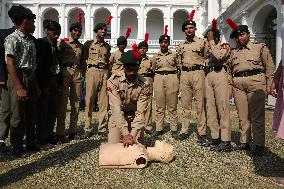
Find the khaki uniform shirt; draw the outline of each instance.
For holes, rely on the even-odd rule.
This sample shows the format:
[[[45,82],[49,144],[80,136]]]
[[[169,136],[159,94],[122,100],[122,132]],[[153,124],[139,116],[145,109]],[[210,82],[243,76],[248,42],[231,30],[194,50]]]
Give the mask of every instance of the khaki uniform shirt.
[[[157,54],[153,56],[153,66],[156,72],[157,71],[173,71],[177,70],[178,63],[177,54],[169,50],[166,54],[162,53],[161,51],[157,53]]]
[[[206,44],[206,40],[202,38],[195,36],[191,42],[190,42],[186,40],[183,42],[178,46],[176,51],[178,55],[178,61],[181,67],[182,66],[191,67],[191,66],[196,65],[204,65],[206,51],[207,53],[208,49],[208,48]]]
[[[114,74],[108,79],[107,84],[107,89],[109,97],[109,102],[111,110],[112,115],[118,126],[120,127],[122,135],[124,136],[129,134],[128,128],[128,124],[124,116],[124,112],[131,112],[131,111],[135,112],[135,117],[131,124],[132,129],[130,134],[135,137],[137,134],[145,125],[144,113],[148,105],[148,102],[151,96],[150,86],[148,82],[140,75],[137,76],[134,82],[131,83],[127,80],[124,72],[121,72]]]
[[[112,66],[111,72],[114,73],[114,72],[118,72],[123,71],[123,64],[120,60],[120,59],[123,54],[120,50],[119,50],[115,51],[115,52],[111,54],[110,59],[110,63]]]
[[[266,45],[262,43],[258,44],[255,44],[251,42],[250,42],[244,47],[240,47],[233,50],[232,50],[230,58],[228,61],[228,64],[230,68],[231,73],[233,74],[237,72],[249,71],[250,70],[260,69],[264,71],[266,78],[266,83],[267,85],[271,85],[272,80],[275,67],[270,53],[269,50]]]
[[[100,63],[108,65],[109,64],[109,60],[111,48],[111,46],[106,42],[101,43],[99,42],[95,39],[96,40],[87,41],[84,45],[84,58],[87,62],[87,64],[98,64]]]
[[[64,66],[71,66],[75,67],[82,68],[83,64],[83,46],[80,42],[76,43],[73,41],[67,41],[61,40],[59,47],[61,58],[61,65]]]
[[[142,59],[139,70],[139,74],[153,74],[153,67],[151,59],[147,56],[146,56],[143,58]]]
[[[207,53],[208,65],[211,66],[220,66],[225,64],[230,54],[230,47],[229,45],[225,43],[221,43],[215,44],[214,40],[210,40],[208,46],[209,49]]]

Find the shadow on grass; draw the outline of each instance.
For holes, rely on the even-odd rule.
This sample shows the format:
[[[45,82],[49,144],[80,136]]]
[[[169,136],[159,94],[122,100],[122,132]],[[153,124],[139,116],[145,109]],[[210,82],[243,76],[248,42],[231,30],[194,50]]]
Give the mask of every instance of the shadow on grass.
[[[34,174],[45,170],[49,168],[49,167],[53,167],[59,165],[59,166],[63,166],[69,163],[70,161],[75,159],[82,154],[83,154],[95,148],[99,147],[100,143],[99,141],[89,140],[85,140],[87,141],[82,141],[65,147],[58,151],[52,153],[34,162],[18,167],[0,175],[0,188],[4,187],[23,179]]]
[[[266,149],[265,156],[261,157],[252,157],[254,168],[256,174],[265,177],[284,177],[284,159],[279,156],[268,149]]]

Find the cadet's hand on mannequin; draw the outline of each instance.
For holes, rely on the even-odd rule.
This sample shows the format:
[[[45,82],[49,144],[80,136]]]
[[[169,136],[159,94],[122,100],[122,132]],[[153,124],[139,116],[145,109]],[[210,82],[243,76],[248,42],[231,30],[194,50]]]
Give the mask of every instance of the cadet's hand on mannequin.
[[[135,143],[134,138],[132,135],[128,134],[128,135],[123,136],[122,142],[124,146],[124,147],[128,147],[129,145],[133,145]]]
[[[209,31],[207,37],[208,42],[209,41],[214,40],[214,35],[212,31]]]

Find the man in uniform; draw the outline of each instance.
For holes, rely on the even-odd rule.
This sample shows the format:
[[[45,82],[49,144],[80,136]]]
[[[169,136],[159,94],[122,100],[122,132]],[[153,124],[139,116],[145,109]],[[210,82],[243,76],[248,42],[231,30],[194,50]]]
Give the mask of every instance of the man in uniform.
[[[264,156],[265,136],[265,105],[266,91],[268,91],[272,81],[272,78],[275,67],[269,50],[265,44],[253,44],[250,40],[250,33],[247,25],[236,25],[229,17],[226,22],[231,26],[233,30],[229,38],[234,38],[237,44],[237,49],[232,50],[230,58],[228,62],[233,79],[233,92],[238,113],[240,128],[241,132],[240,143],[236,148],[236,150],[249,150],[252,137],[255,148],[254,147],[253,155],[258,156]]]
[[[58,141],[54,132],[54,129],[58,111],[58,106],[60,97],[59,86],[62,85],[62,81],[59,64],[60,64],[60,59],[59,50],[57,45],[58,41],[61,31],[61,27],[58,22],[47,19],[43,21],[43,27],[45,32],[47,36],[36,40],[37,53],[37,75],[39,86],[41,90],[41,94],[37,101],[37,106],[42,112],[37,114],[37,136],[39,141],[42,146],[48,143],[56,145]],[[65,138],[59,138],[62,142],[66,142]]]
[[[120,36],[117,40],[117,44],[118,50],[111,54],[110,59],[111,73],[119,72],[123,71],[123,65],[121,61],[120,60],[121,57],[124,53],[124,51],[127,46],[127,40],[129,37],[131,32],[131,28],[128,28],[126,34],[126,36]]]
[[[98,103],[99,107],[98,118],[99,122],[98,129],[98,134],[105,138],[107,133],[107,113],[108,101],[106,87],[107,80],[108,76],[109,62],[111,46],[107,42],[103,41],[107,33],[107,25],[109,25],[112,17],[109,17],[106,23],[100,23],[95,26],[94,31],[96,34],[96,39],[88,41],[84,44],[84,58],[87,62],[86,83],[86,99],[85,118],[86,120],[84,129],[85,133],[83,138],[87,138],[91,137],[93,133],[92,118],[92,113],[94,102],[98,95]]]
[[[169,50],[168,48],[170,44],[170,36],[167,35],[167,25],[165,28],[165,33],[159,37],[160,51],[153,56],[153,62],[155,73],[154,86],[154,90],[156,105],[157,122],[156,123],[156,130],[153,135],[156,137],[163,134],[163,126],[165,115],[166,108],[167,108],[172,136],[176,140],[178,136],[177,129],[178,116],[177,113],[178,93],[179,89],[178,68],[177,54]]]
[[[178,138],[182,140],[186,139],[188,134],[188,129],[190,122],[190,113],[192,106],[192,101],[193,96],[196,104],[197,116],[198,120],[197,127],[197,144],[202,146],[206,144],[207,141],[206,136],[206,129],[205,106],[205,74],[203,69],[204,65],[206,49],[206,40],[195,36],[196,27],[196,23],[193,19],[194,14],[194,10],[190,13],[189,20],[185,21],[182,26],[182,30],[186,35],[186,40],[178,46],[177,51],[180,67],[181,65],[180,88],[181,95],[182,113],[182,127],[181,132]]]
[[[207,105],[207,114],[208,122],[211,132],[211,141],[208,142],[208,145],[212,146],[211,150],[218,152],[226,152],[231,150],[231,126],[230,122],[229,101],[230,96],[229,77],[228,73],[226,71],[226,62],[228,59],[230,51],[230,48],[228,44],[222,43],[220,41],[220,32],[217,28],[217,20],[213,19],[212,24],[212,29],[207,32],[205,36],[207,38],[209,45],[209,50],[207,54],[208,68],[208,73],[205,80]]]
[[[57,127],[56,134],[58,138],[63,138],[65,134],[65,123],[66,113],[68,101],[69,96],[71,109],[70,118],[69,134],[68,139],[70,140],[74,140],[76,135],[77,130],[77,126],[79,111],[80,100],[82,85],[82,77],[84,77],[86,68],[85,63],[83,60],[83,45],[77,40],[80,38],[82,30],[81,19],[82,14],[80,11],[78,14],[78,22],[71,24],[69,30],[71,34],[71,37],[66,39],[62,40],[59,46],[61,62],[61,71],[63,76],[63,80],[62,97],[60,104],[58,117],[57,122]]]
[[[148,82],[144,78],[138,74],[138,72],[140,61],[139,52],[135,43],[133,50],[129,51],[122,55],[121,60],[124,66],[124,72],[119,72],[111,76],[107,83],[107,88],[109,97],[111,114],[108,125],[109,127],[108,143],[117,143],[122,142],[126,146],[131,145],[138,141],[138,142],[143,143],[143,131],[145,124],[145,111],[148,105],[148,102],[152,94],[150,90]]]
[[[153,91],[153,82],[154,72],[152,63],[151,59],[147,56],[148,47],[149,33],[146,33],[145,36],[144,41],[141,41],[138,45],[138,49],[142,59],[141,62],[139,70],[139,74],[143,76],[145,80],[149,83],[150,87],[150,91]],[[145,131],[147,134],[151,134],[153,133],[152,118],[152,96],[150,96],[149,103],[147,107],[147,109],[145,113]]]
[[[9,107],[9,99],[5,99],[4,95],[5,96],[7,97],[8,95],[3,94],[3,98],[1,98],[1,94],[4,93],[8,93],[7,88],[7,70],[5,60],[5,52],[4,41],[6,37],[15,31],[15,27],[11,27],[13,28],[5,29],[1,29],[0,32],[0,82],[0,153],[3,153],[8,151],[8,149],[6,145],[5,140],[8,136],[10,124],[10,120],[9,118],[10,114]]]
[[[34,21],[36,17],[31,10],[19,5],[17,6],[12,6],[8,13],[9,16],[16,27],[16,31],[5,38],[5,57],[7,65],[8,75],[7,85],[8,91],[7,95],[10,100],[10,109],[11,137],[12,153],[16,156],[20,157],[24,152],[23,147],[24,135],[26,135],[26,150],[37,151],[41,149],[36,145],[35,128],[35,105],[36,93],[38,90],[37,81],[35,76],[36,62],[36,50],[33,37],[29,34],[34,32],[35,28]]]

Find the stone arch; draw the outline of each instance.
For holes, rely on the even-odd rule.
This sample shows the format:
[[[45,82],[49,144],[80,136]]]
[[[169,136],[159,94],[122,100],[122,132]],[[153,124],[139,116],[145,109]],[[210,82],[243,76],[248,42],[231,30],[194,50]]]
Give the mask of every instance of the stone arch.
[[[107,20],[110,15],[111,17],[111,12],[106,8],[102,7],[98,9],[94,12],[94,27],[97,25],[95,24],[107,22],[105,21]],[[109,39],[111,38],[111,22],[110,25],[109,24],[108,29],[106,37],[104,38]]]
[[[173,15],[173,39],[176,40],[183,40],[185,37],[184,32],[182,30],[182,25],[184,21],[188,19],[188,11],[187,11],[183,9],[178,9],[180,10],[175,11]]]
[[[55,21],[59,23],[59,13],[55,8],[49,7],[50,8],[45,8],[47,9],[43,10],[42,15],[42,19],[40,20],[41,24],[39,25],[43,26],[43,24],[42,24],[45,19],[49,19]],[[40,36],[45,36],[44,34],[44,30],[42,26],[40,29]]]
[[[159,36],[163,34],[164,32],[164,17],[163,12],[159,9],[153,8],[147,12],[146,26],[146,30],[150,35],[150,39],[154,40],[158,40]]]
[[[82,14],[82,34],[81,38],[84,38],[85,34],[85,14],[83,10],[80,8],[76,7],[74,8],[73,8],[69,10],[67,16],[68,14],[67,28],[64,28],[69,31],[67,32],[69,37],[70,37],[69,27],[70,27],[72,23],[78,22],[78,13],[81,12]]]
[[[138,22],[137,15],[138,17],[137,11],[131,8],[127,8],[127,9],[122,10],[120,16],[120,35],[125,35],[126,30],[127,32],[127,27],[131,27],[132,29],[132,31],[130,37],[132,39],[137,39],[138,27]]]

